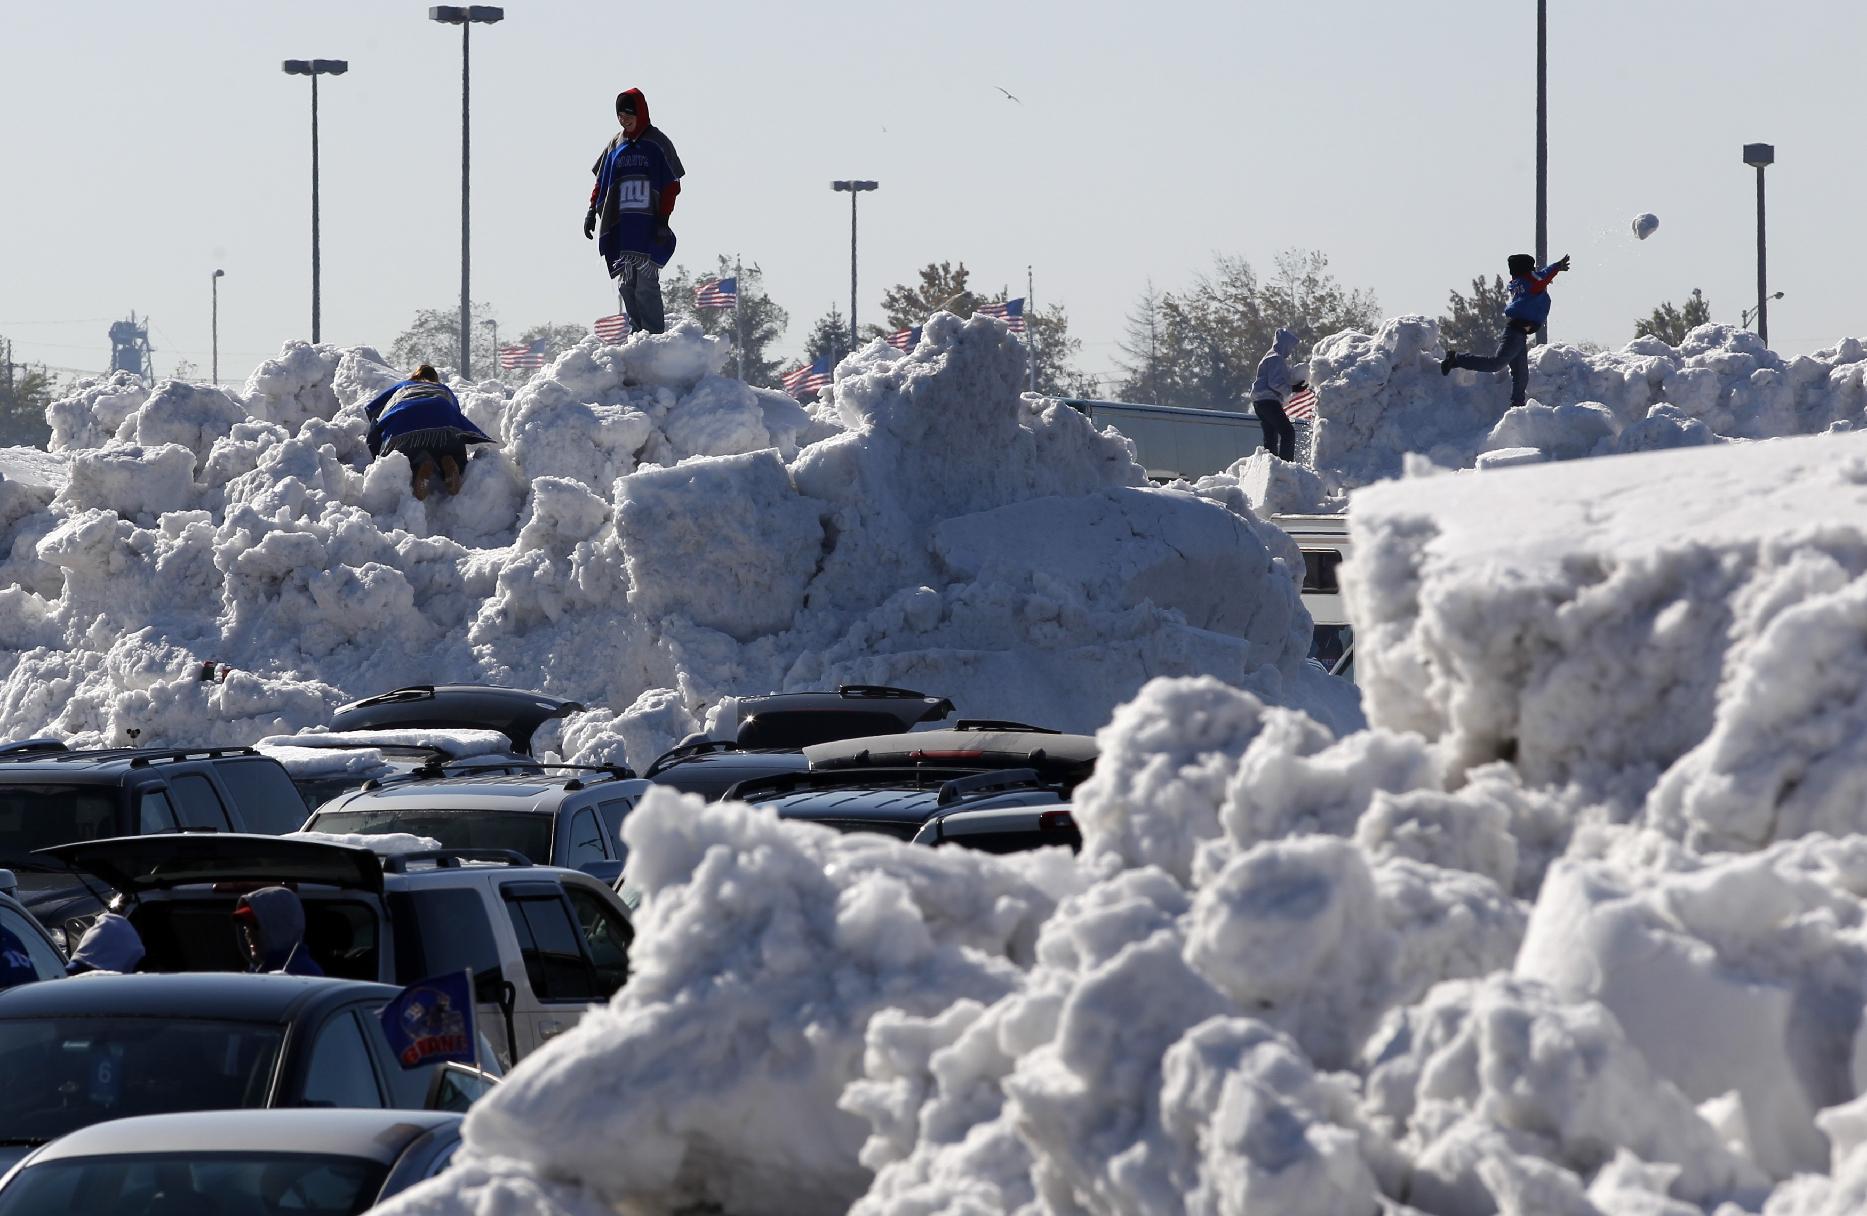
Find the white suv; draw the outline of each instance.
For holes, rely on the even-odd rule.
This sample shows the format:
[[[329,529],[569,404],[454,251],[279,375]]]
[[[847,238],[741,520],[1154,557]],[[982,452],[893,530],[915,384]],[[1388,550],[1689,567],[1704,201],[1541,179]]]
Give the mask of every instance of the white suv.
[[[536,864],[502,850],[435,850],[379,856],[366,848],[276,837],[224,834],[125,837],[60,846],[45,852],[115,889],[149,950],[142,969],[157,971],[242,971],[230,914],[240,895],[263,885],[294,888],[306,908],[306,950],[327,975],[399,984],[465,970],[473,973],[480,1027],[508,1067],[615,993],[629,978],[628,950],[634,934],[628,909],[610,886],[583,872]]]

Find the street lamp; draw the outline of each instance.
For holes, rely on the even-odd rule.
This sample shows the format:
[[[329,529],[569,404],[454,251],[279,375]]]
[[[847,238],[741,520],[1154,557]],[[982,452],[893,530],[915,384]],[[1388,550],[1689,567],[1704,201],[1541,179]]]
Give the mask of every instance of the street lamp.
[[[856,312],[857,290],[857,200],[860,192],[877,190],[879,183],[872,180],[837,180],[832,182],[832,189],[836,191],[848,191],[851,195],[851,304],[850,319],[851,351],[857,347],[857,321]]]
[[[312,142],[311,207],[312,237],[312,290],[311,339],[314,344],[321,340],[319,172],[318,101],[318,76],[323,74],[340,75],[348,71],[348,63],[342,59],[286,60],[282,65],[284,73],[311,77],[311,124]]]
[[[1537,0],[1537,104],[1535,234],[1535,258],[1538,269],[1547,266],[1547,0]],[[1547,342],[1547,320],[1539,325],[1537,340],[1539,344]]]
[[[212,342],[211,373],[212,381],[217,387],[219,383],[218,370],[218,280],[225,275],[224,270],[216,268],[213,272],[211,278],[212,303],[211,326]]]
[[[1758,315],[1758,308],[1749,308],[1742,311],[1740,324],[1741,328],[1749,328],[1752,319]],[[1784,292],[1780,290],[1769,295],[1769,300],[1779,300],[1784,297]]]
[[[469,38],[471,25],[475,23],[494,23],[503,19],[504,9],[490,6],[434,6],[429,9],[429,19],[440,23],[460,25],[462,30],[462,142],[461,237],[461,296],[459,314],[459,374],[464,379],[470,379],[470,344],[469,287],[470,269],[469,246],[469,169],[470,165],[469,110],[470,75]]]
[[[1756,310],[1758,335],[1767,347],[1768,343],[1767,320],[1767,306],[1769,298],[1767,291],[1765,223],[1765,169],[1774,161],[1774,150],[1772,145],[1757,143],[1744,145],[1744,163],[1756,169],[1757,193],[1757,263],[1758,301]]]

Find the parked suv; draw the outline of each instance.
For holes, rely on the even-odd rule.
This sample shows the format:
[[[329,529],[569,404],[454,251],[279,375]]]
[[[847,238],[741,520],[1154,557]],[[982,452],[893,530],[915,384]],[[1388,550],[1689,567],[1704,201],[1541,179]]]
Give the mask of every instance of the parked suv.
[[[19,899],[69,949],[103,905],[99,899],[67,876],[35,866],[25,855],[48,846],[126,835],[198,831],[278,834],[295,831],[304,819],[304,804],[283,767],[249,747],[70,750],[53,740],[35,740],[0,746],[0,864],[12,865],[19,875]]]
[[[847,832],[876,832],[907,840],[916,839],[930,819],[962,809],[1013,807],[1056,807],[1062,795],[1058,784],[1029,768],[975,772],[922,766],[787,774],[740,783],[727,797],[771,808],[782,818],[812,822]]]
[[[454,773],[494,774],[533,771],[540,766],[532,757],[511,751],[509,737],[498,731],[487,729],[388,729],[374,730],[307,732],[261,738],[254,747],[283,765],[310,812],[339,796],[360,789],[366,782],[413,776],[436,776]]]
[[[238,897],[261,886],[286,885],[296,890],[306,912],[305,947],[326,975],[406,985],[421,979],[467,970],[473,975],[480,1022],[506,1066],[576,1022],[590,1005],[605,1000],[626,983],[633,931],[627,908],[608,884],[580,871],[534,865],[516,853],[494,850],[437,850],[384,856],[346,845],[251,835],[219,834],[128,837],[56,846],[45,854],[118,892],[148,951],[143,967],[153,971],[231,971],[245,968],[230,922]]]
[[[650,785],[627,768],[533,764],[532,771],[507,774],[479,773],[373,781],[324,803],[305,823],[304,831],[337,834],[405,833],[433,839],[449,849],[499,849],[515,851],[534,863],[579,869],[612,883],[621,875],[626,852],[620,838],[622,820]]]
[[[934,846],[951,845],[980,851],[1003,854],[1054,846],[1068,847],[1073,853],[1081,850],[1082,837],[1069,806],[1061,804],[981,807],[958,806],[946,809],[927,820],[913,839],[913,843]]]
[[[585,709],[582,704],[538,692],[472,684],[412,685],[339,706],[328,723],[332,731],[378,730],[393,728],[496,729],[507,736],[515,753],[531,756],[534,731],[544,723]]]

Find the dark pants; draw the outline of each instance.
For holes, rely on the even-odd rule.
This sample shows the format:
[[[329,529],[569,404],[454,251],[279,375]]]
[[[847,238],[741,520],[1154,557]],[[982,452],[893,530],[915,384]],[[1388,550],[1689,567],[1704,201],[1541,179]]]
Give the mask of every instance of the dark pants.
[[[1282,405],[1274,400],[1255,401],[1253,407],[1261,423],[1264,449],[1288,462],[1294,462],[1295,428],[1288,418]]]
[[[419,468],[424,460],[437,464],[444,458],[451,457],[459,467],[464,467],[468,458],[467,446],[463,433],[452,427],[436,427],[407,433],[389,439],[384,446],[384,453],[401,452],[407,456],[412,468]]]
[[[1497,351],[1493,356],[1484,357],[1461,353],[1454,356],[1451,364],[1456,368],[1485,372],[1495,372],[1509,367],[1512,377],[1512,407],[1525,404],[1528,376],[1527,345],[1529,334],[1514,322],[1508,324],[1500,337]]]
[[[629,319],[632,332],[665,333],[665,316],[658,269],[651,261],[624,263],[617,277],[620,306]]]

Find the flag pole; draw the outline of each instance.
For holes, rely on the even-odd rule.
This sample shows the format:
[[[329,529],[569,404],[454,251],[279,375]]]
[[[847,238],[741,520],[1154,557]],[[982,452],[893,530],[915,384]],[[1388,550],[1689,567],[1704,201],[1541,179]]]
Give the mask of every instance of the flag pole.
[[[735,336],[739,377],[743,384],[747,382],[745,363],[745,352],[741,309],[745,286],[740,257],[735,255],[735,292],[734,296]]]
[[[1036,379],[1036,333],[1034,313],[1034,290],[1031,264],[1027,264],[1027,294],[1025,302],[1025,316],[1027,347],[1027,360],[1029,376],[1029,391],[1034,394],[1037,390]]]

